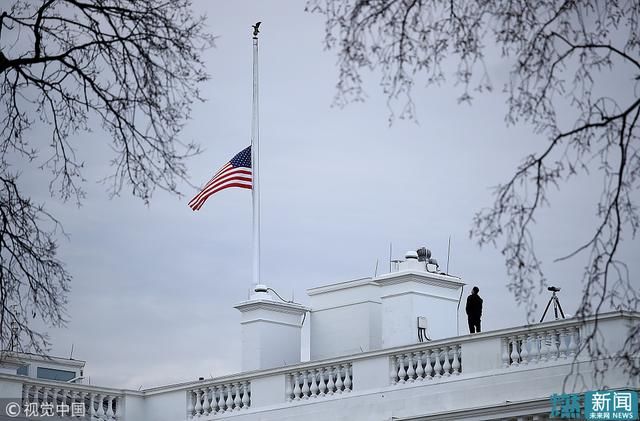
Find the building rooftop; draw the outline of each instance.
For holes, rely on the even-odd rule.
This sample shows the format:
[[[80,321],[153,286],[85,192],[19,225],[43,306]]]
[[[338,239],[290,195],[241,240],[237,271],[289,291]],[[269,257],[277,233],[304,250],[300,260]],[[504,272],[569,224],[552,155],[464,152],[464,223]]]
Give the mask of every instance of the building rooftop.
[[[94,420],[154,421],[203,420],[230,418],[237,420],[324,420],[329,419],[392,420],[540,420],[548,418],[550,409],[549,396],[568,390],[578,393],[597,388],[592,376],[602,362],[611,361],[623,346],[629,326],[640,323],[639,313],[614,312],[583,320],[570,318],[473,334],[458,334],[456,316],[464,283],[461,279],[430,270],[426,263],[408,257],[390,274],[327,285],[309,290],[310,307],[278,299],[264,286],[258,286],[249,299],[235,306],[242,314],[239,332],[242,340],[242,372],[224,376],[156,387],[139,391],[68,383],[9,371],[14,357],[2,359],[5,369],[0,375],[0,394],[26,405],[76,403]],[[638,379],[631,385],[626,374],[612,365],[603,375],[602,381],[611,389],[639,388]],[[583,351],[584,340],[596,327],[608,353],[595,362]],[[56,364],[81,370],[85,365],[82,361],[34,356],[29,364]],[[310,323],[310,361],[300,361],[300,330],[304,322]],[[580,383],[572,383],[577,372],[580,376]],[[425,329],[426,336],[418,335],[419,329]]]

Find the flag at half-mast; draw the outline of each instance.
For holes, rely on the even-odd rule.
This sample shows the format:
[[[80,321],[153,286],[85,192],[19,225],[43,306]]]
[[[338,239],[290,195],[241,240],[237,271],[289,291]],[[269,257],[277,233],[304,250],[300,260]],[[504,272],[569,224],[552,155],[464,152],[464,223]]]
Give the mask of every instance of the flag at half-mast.
[[[192,210],[196,211],[200,209],[208,198],[214,194],[227,188],[235,187],[248,189],[252,189],[252,172],[251,145],[236,155],[215,174],[212,178],[202,189],[189,203]]]

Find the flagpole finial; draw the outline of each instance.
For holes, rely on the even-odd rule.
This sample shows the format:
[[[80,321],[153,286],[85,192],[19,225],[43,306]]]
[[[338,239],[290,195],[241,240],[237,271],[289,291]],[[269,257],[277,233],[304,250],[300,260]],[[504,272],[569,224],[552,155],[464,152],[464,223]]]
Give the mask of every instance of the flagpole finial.
[[[259,28],[261,24],[261,20],[254,25],[252,25],[253,31],[253,38],[255,38],[257,39],[259,32]]]

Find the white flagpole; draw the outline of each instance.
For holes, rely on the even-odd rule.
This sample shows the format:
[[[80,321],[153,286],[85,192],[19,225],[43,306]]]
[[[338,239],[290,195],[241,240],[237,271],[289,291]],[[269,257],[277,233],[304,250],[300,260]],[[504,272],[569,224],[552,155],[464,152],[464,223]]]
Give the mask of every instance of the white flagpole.
[[[253,28],[253,94],[252,117],[251,142],[252,176],[252,193],[253,215],[253,284],[256,285],[260,284],[260,201],[259,178],[259,118],[258,95],[258,30],[260,23],[259,21]]]

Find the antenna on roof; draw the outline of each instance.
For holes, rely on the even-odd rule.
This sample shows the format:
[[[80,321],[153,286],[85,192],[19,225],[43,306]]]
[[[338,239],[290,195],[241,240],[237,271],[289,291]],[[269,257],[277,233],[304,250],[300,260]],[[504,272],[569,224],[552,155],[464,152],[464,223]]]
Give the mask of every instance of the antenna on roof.
[[[449,274],[449,264],[450,258],[451,240],[451,235],[449,235],[448,244],[447,261],[446,269],[446,273]]]
[[[392,242],[390,242],[389,245],[389,273],[393,272],[392,271]]]
[[[373,275],[374,279],[377,275],[378,267],[379,259],[376,259],[376,263],[374,273],[374,277]]]
[[[69,359],[74,359],[72,358],[74,349],[74,345],[72,342],[71,349]]]

